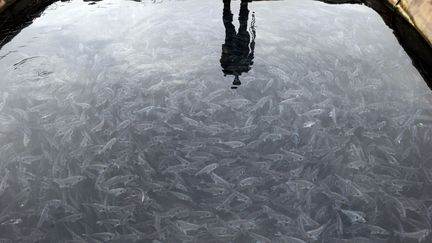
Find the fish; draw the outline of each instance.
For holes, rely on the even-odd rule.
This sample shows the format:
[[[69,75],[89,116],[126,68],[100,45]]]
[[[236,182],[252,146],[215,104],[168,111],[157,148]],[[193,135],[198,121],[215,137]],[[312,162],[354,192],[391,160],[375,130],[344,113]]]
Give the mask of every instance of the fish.
[[[222,187],[212,186],[214,187],[202,188],[198,187],[197,190],[209,193],[213,195],[213,196],[217,196],[226,194],[229,191],[226,188]]]
[[[131,125],[132,122],[128,119],[123,121],[117,125],[117,130],[120,131],[121,131],[127,128]]]
[[[13,218],[9,219],[0,223],[0,225],[15,225],[19,224],[23,222],[22,218]]]
[[[113,196],[117,197],[127,192],[127,189],[125,188],[116,188],[112,189],[108,189],[110,190],[106,191],[110,194],[115,195]]]
[[[183,122],[189,126],[196,127],[197,127],[201,124],[199,122],[195,120],[190,118],[183,115],[182,114],[181,120],[182,118]]]
[[[67,178],[55,179],[52,180],[61,188],[71,188],[73,187],[80,182],[85,180],[87,178],[84,176],[71,176]]]
[[[97,232],[99,233],[95,233],[87,235],[86,234],[83,236],[86,236],[90,238],[95,239],[101,240],[106,242],[107,241],[111,241],[116,239],[119,238],[119,235],[115,233],[107,232]]]
[[[364,213],[357,211],[352,210],[348,210],[340,209],[341,212],[348,217],[351,221],[351,222],[356,223],[366,223],[366,219],[364,217]]]
[[[105,120],[106,119],[102,118],[101,121],[90,130],[92,133],[96,133],[102,131],[103,128],[105,124]]]
[[[211,178],[216,185],[218,185],[222,186],[226,188],[231,188],[232,186],[232,184],[227,181],[213,172],[210,173]]]
[[[288,225],[294,223],[294,219],[291,218],[281,213],[276,211],[270,207],[266,205],[265,204],[262,208],[263,212],[268,215],[269,218],[276,220],[278,224],[283,225]]]
[[[280,149],[284,152],[285,156],[295,161],[302,161],[304,160],[304,156],[301,155],[297,153],[289,151],[282,149]]]
[[[209,218],[213,217],[214,214],[210,211],[191,211],[190,214],[192,216],[197,217],[201,219],[205,218]]]
[[[332,107],[331,111],[329,113],[330,119],[331,117],[334,124],[335,125],[337,126],[339,124],[337,124],[336,109],[335,107]]]
[[[226,106],[229,106],[234,108],[235,109],[241,109],[245,106],[246,106],[251,103],[248,99],[240,98],[236,98],[238,99],[234,99],[228,100],[224,102]]]
[[[265,104],[268,103],[270,108],[273,106],[273,101],[272,96],[266,96],[261,98],[260,98],[254,106],[250,107],[250,110],[249,108],[248,113],[251,112],[255,112],[259,109],[263,109]]]
[[[169,192],[172,194],[177,198],[184,201],[188,201],[192,203],[193,203],[193,199],[188,195],[184,193],[173,191]]]
[[[223,226],[214,226],[212,227],[208,227],[208,230],[210,234],[215,236],[218,237],[230,237],[234,236],[236,232],[230,228]]]
[[[243,179],[238,183],[240,187],[252,186],[253,185],[259,182],[260,181],[259,178],[255,177],[248,177]]]
[[[233,220],[226,222],[227,227],[235,229],[241,229],[250,230],[255,228],[256,226],[256,225],[255,221],[251,220],[241,219],[237,219],[239,220]]]
[[[249,232],[249,236],[250,236],[255,240],[258,242],[263,243],[271,243],[272,241],[272,240],[262,235],[257,234],[253,232]]]
[[[176,219],[175,224],[184,234],[188,234],[189,231],[195,231],[201,228],[207,228],[207,225],[199,225],[195,224],[182,220],[177,220]]]
[[[401,238],[402,240],[405,239],[413,239],[417,241],[417,242],[421,242],[426,239],[431,232],[431,230],[429,229],[423,229],[421,230],[420,230],[412,232],[403,232],[395,231],[395,234]]]
[[[362,154],[360,154],[354,157],[358,159],[356,160],[348,163],[350,164],[346,165],[350,168],[355,169],[360,169],[364,167],[366,167],[367,163],[366,161],[362,159]]]
[[[319,122],[319,120],[310,120],[312,121],[307,121],[303,124],[303,128],[310,128]]]
[[[162,174],[172,173],[176,174],[189,168],[191,166],[188,164],[178,164],[180,165],[176,165],[168,167],[164,170],[163,169]]]
[[[109,226],[116,227],[121,226],[124,222],[122,220],[118,219],[106,219],[102,220],[96,221],[96,224],[100,226]]]
[[[234,200],[237,195],[234,191],[233,193],[232,193],[223,200],[216,208],[217,210],[224,211],[228,211],[229,209],[229,204]]]
[[[375,235],[389,235],[389,232],[385,229],[379,226],[375,225],[367,225],[367,229],[369,230],[370,234]]]
[[[302,240],[302,239],[290,236],[283,235],[279,235],[278,238],[282,241],[280,242],[293,243],[306,243],[306,241]]]
[[[58,222],[67,223],[73,223],[80,220],[84,218],[84,214],[82,213],[75,213],[77,214],[72,214],[59,219]]]
[[[212,172],[214,170],[220,165],[216,163],[211,163],[213,164],[210,164],[202,168],[202,169],[195,173],[195,177],[196,176],[204,174],[208,174]]]
[[[312,117],[317,116],[324,113],[326,111],[323,109],[320,108],[316,109],[310,110],[302,114],[302,116],[308,116]]]
[[[140,124],[135,124],[134,127],[139,133],[143,133],[150,130],[154,128],[154,124],[152,123],[138,123]]]
[[[240,148],[245,146],[245,144],[243,142],[239,141],[227,141],[223,142],[220,142],[220,143],[235,149],[236,148]]]
[[[111,139],[98,151],[98,154],[102,154],[112,149],[112,147],[116,144],[118,139],[115,137]]]
[[[229,172],[227,172],[225,177],[226,177],[228,181],[232,181],[242,177],[246,172],[246,168],[242,166],[232,168]]]
[[[315,187],[316,185],[313,183],[309,181],[300,179],[298,180],[290,180],[284,183],[287,184],[285,185],[296,187],[294,188],[309,190]]]
[[[322,225],[317,228],[307,231],[306,232],[306,236],[311,239],[314,240],[318,240],[320,236],[323,232],[327,226],[327,224],[324,224]]]
[[[8,182],[9,178],[9,174],[10,174],[9,170],[5,169],[5,172],[0,182],[0,197],[1,197],[9,186]]]
[[[274,161],[280,161],[284,159],[284,155],[282,154],[266,154],[268,155],[264,155],[263,158],[266,159],[276,162]]]
[[[206,101],[210,102],[216,98],[228,92],[224,89],[219,89],[217,90],[216,90],[207,95],[206,100]]]
[[[171,209],[159,216],[157,217],[168,218],[181,217],[183,215],[189,215],[190,210],[189,210],[186,208],[178,206]]]
[[[270,78],[270,79],[265,86],[261,92],[261,93],[265,93],[274,85],[275,81],[273,78]]]
[[[137,175],[119,175],[108,179],[102,182],[101,185],[102,188],[109,189],[110,187],[115,185],[118,184],[126,185],[135,180],[139,178]]]

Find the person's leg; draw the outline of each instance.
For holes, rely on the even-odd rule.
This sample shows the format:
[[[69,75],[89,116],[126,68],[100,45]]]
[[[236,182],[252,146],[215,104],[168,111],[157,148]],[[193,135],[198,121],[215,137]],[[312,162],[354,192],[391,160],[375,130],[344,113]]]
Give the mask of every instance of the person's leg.
[[[226,8],[230,9],[230,6],[231,0],[223,0],[224,6],[224,8]]]
[[[242,32],[247,31],[248,17],[249,16],[248,3],[247,1],[242,1],[239,13],[239,25],[240,23],[239,29],[239,33]]]

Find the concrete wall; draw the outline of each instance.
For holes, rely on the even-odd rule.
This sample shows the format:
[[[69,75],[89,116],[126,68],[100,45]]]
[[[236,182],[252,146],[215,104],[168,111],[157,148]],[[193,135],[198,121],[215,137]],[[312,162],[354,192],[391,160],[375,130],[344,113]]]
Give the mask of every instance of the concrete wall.
[[[1,12],[8,6],[14,2],[16,0],[0,0],[0,12]]]
[[[396,11],[401,15],[412,25],[416,28],[419,32],[428,42],[432,47],[432,0],[387,0]]]

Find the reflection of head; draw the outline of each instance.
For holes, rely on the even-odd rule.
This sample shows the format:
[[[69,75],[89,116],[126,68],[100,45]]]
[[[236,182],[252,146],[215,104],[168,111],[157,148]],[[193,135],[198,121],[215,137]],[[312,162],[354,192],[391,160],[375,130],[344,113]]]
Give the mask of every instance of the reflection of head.
[[[235,75],[234,82],[233,80],[233,85],[241,85],[241,83],[238,75]]]

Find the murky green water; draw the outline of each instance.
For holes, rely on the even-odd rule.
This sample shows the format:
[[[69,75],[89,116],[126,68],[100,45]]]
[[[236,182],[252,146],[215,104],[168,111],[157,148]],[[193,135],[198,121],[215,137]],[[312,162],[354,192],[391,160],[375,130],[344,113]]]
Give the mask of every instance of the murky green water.
[[[232,2],[230,8],[221,1],[199,0],[153,2],[113,1],[90,4],[78,1],[56,3],[0,50],[0,238],[8,242],[123,242],[430,242],[431,188],[432,94],[391,32],[374,11],[359,5],[331,5],[305,0],[253,2],[240,8],[240,2]]]

